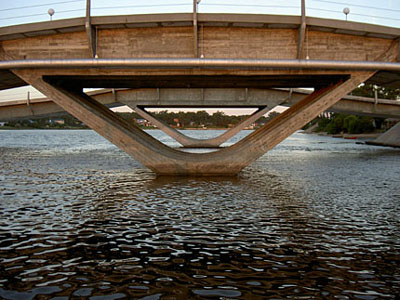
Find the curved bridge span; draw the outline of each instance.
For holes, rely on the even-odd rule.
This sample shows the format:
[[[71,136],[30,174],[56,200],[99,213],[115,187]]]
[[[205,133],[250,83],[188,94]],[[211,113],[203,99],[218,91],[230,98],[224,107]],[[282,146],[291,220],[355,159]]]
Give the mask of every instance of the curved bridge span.
[[[360,84],[366,82],[392,87],[400,87],[399,41],[400,29],[348,22],[312,18],[258,15],[209,14],[167,14],[84,18],[0,28],[0,66],[1,90],[30,84],[56,103],[155,172],[159,174],[192,175],[234,175],[311,120],[334,105]],[[314,92],[305,96],[286,111],[235,145],[212,153],[186,153],[166,146],[117,116],[94,97],[83,93],[83,88],[126,88],[149,91],[146,106],[157,106],[162,101],[171,101],[184,95],[188,102],[195,102],[197,107],[210,107],[209,102],[216,101],[215,107],[230,103],[235,107],[250,106],[247,102],[256,101],[259,108],[272,107],[263,91],[270,88],[312,88]],[[191,106],[183,101],[180,106]],[[143,92],[139,97],[147,97]]]

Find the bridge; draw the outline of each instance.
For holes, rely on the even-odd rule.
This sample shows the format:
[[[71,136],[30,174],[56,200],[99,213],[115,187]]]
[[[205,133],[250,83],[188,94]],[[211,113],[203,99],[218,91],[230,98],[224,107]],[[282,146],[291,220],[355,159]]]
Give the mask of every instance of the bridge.
[[[110,89],[88,92],[91,97],[100,103],[111,108],[125,105],[131,108],[142,117],[146,119],[169,135],[184,147],[195,148],[211,148],[218,147],[243,129],[255,122],[262,116],[277,106],[292,106],[311,93],[311,90],[297,89],[243,89],[233,88],[229,89],[221,88],[212,90],[208,89],[181,89],[178,95],[175,89],[166,89]],[[209,140],[200,140],[187,137],[180,132],[157,119],[144,109],[153,107],[160,108],[171,108],[178,107],[195,108],[199,107],[199,99],[202,94],[201,104],[205,107],[229,108],[236,107],[259,108],[254,114],[233,128],[228,130],[220,136]],[[384,118],[400,118],[400,101],[388,100],[346,95],[326,111]],[[11,121],[25,119],[30,119],[62,115],[66,112],[53,101],[47,98],[31,99],[27,93],[27,99],[23,100],[0,102],[0,121]],[[398,146],[392,140],[384,144]]]
[[[250,15],[236,14],[197,14],[195,0],[193,13],[91,17],[89,13],[83,18],[6,27],[0,28],[0,90],[31,84],[64,110],[70,113],[158,174],[193,175],[234,175],[324,111],[338,109],[347,101],[363,107],[361,99],[346,99],[347,94],[363,82],[390,87],[400,87],[399,41],[400,29],[359,23],[306,17],[304,11],[302,16]],[[276,105],[288,102],[292,107],[236,144],[212,153],[189,153],[168,147],[114,113],[104,105],[117,102],[127,104],[146,115],[145,107],[258,107],[260,115]],[[389,115],[395,114],[396,104],[391,103],[389,109],[382,108],[387,105],[380,101],[370,104],[370,113],[377,113],[377,106],[382,114]],[[24,104],[32,114],[41,105],[52,105],[46,100]],[[84,94],[83,88],[103,88],[112,90],[98,94]],[[313,92],[306,94],[291,93],[281,89],[312,88]]]
[[[267,106],[269,111],[279,105],[289,107],[295,104],[312,92],[310,90],[300,89],[240,89],[236,88],[226,89],[219,88],[212,91],[208,89],[180,89],[180,96],[175,90],[167,89],[104,89],[86,93],[97,101],[109,107],[118,107],[126,105],[135,111],[137,107],[158,108],[174,108],[178,107],[193,108],[201,107],[216,108],[230,108],[234,107],[257,108]],[[327,110],[328,112],[343,113],[384,118],[400,118],[400,101],[346,95]],[[38,118],[63,114],[65,110],[59,106],[52,100],[48,98],[38,98],[30,99],[29,93],[25,99],[0,102],[0,121],[8,121]]]

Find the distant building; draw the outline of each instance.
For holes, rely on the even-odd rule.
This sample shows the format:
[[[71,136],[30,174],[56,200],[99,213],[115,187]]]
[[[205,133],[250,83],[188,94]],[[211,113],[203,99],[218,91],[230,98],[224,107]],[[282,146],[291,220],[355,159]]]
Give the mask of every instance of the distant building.
[[[65,124],[65,120],[63,119],[49,119],[49,124],[54,125],[58,124],[59,125],[63,125]]]
[[[4,125],[7,123],[4,122],[0,122],[0,127],[6,126]]]
[[[244,128],[246,130],[253,130],[257,125],[257,123],[252,123],[252,124]]]
[[[142,126],[149,127],[153,126],[148,120],[144,119],[135,119],[135,120],[137,124]]]
[[[174,118],[174,120],[172,120],[176,123],[176,127],[181,127],[181,126],[180,122],[178,118]]]

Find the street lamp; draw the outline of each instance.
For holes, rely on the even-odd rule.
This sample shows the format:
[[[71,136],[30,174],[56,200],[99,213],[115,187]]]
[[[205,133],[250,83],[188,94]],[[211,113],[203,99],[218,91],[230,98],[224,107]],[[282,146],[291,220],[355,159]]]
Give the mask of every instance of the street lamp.
[[[52,17],[55,13],[55,10],[51,8],[48,10],[48,13],[50,17],[50,21],[52,21]]]
[[[343,10],[343,12],[346,16],[346,22],[347,20],[347,16],[350,12],[350,9],[347,7],[346,6]]]

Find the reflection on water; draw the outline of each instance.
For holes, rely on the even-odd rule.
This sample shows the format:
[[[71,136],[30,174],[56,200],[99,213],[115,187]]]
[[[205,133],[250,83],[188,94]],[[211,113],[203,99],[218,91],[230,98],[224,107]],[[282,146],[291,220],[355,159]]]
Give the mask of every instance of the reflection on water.
[[[400,293],[400,162],[398,150],[358,145],[353,142],[300,134],[296,134],[245,170],[236,178],[191,178],[157,177],[91,131],[0,131],[0,295],[2,299],[67,299],[71,298],[110,299],[130,298],[144,299],[395,299]],[[159,132],[152,131],[167,143],[174,144]],[[211,135],[215,132],[200,132],[192,134]]]

